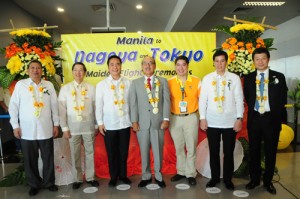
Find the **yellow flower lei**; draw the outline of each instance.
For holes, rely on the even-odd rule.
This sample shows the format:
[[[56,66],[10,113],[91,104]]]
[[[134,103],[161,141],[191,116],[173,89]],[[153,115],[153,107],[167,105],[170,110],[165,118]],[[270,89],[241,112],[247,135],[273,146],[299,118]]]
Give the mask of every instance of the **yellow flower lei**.
[[[264,87],[263,96],[260,95],[260,87],[259,89],[260,84],[260,80],[258,76],[256,78],[255,84],[256,82],[256,98],[258,102],[259,106],[259,108],[258,112],[260,113],[264,113],[265,111],[265,102],[266,102],[268,98],[267,99],[268,88],[269,80],[267,79],[264,80]]]
[[[123,116],[124,114],[123,106],[125,103],[124,96],[124,92],[125,86],[122,80],[121,81],[119,87],[119,96],[118,94],[116,90],[117,90],[115,85],[112,82],[111,85],[111,90],[113,91],[114,99],[114,103],[118,108],[118,114],[119,116]]]
[[[87,91],[85,87],[83,86],[81,86],[80,98],[79,103],[77,102],[76,97],[77,95],[75,87],[73,88],[71,92],[73,104],[73,107],[76,113],[76,119],[79,121],[83,120],[82,119],[82,112],[85,108],[84,104],[85,100],[85,96],[87,95]]]
[[[224,80],[222,80],[220,89],[218,91],[218,86],[216,77],[215,76],[213,82],[212,80],[212,85],[214,89],[214,100],[217,104],[217,108],[218,112],[222,113],[223,111],[223,102],[225,99],[224,93],[225,91],[226,79]]]
[[[42,86],[38,88],[39,96],[39,100],[41,101],[37,101],[37,99],[35,93],[34,86],[30,85],[28,89],[31,94],[33,101],[34,110],[34,114],[36,118],[39,118],[40,116],[41,111],[44,106],[43,98],[43,94],[45,89],[44,90],[43,86]]]
[[[159,95],[159,91],[160,83],[158,79],[154,75],[154,80],[155,94],[154,94],[155,96],[153,97],[149,87],[148,83],[146,79],[145,80],[144,82],[147,93],[149,99],[149,103],[152,105],[153,109],[153,113],[156,114],[158,113],[159,109],[158,110]]]

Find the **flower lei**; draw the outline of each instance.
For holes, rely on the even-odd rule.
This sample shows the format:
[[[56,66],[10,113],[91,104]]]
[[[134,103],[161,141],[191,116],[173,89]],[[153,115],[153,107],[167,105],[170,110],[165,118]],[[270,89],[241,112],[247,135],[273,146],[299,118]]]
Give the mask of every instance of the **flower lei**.
[[[76,119],[79,121],[83,120],[82,119],[82,112],[85,108],[84,104],[85,100],[85,97],[87,93],[87,90],[83,86],[81,87],[80,98],[79,103],[77,103],[76,97],[77,95],[75,87],[73,88],[71,92],[72,96],[73,106],[76,113]]]
[[[122,79],[119,86],[119,96],[118,94],[116,90],[117,90],[115,85],[112,82],[111,87],[110,89],[113,90],[114,100],[114,104],[117,106],[118,110],[118,114],[119,116],[123,116],[124,115],[123,106],[125,103],[124,97],[124,93],[125,85],[124,86]]]
[[[39,97],[38,97],[40,101],[37,101],[36,95],[34,90],[34,86],[30,85],[28,89],[31,94],[33,101],[34,110],[34,114],[36,118],[39,118],[40,116],[41,111],[44,106],[43,97],[44,92],[47,92],[47,90],[42,86],[38,88],[39,93]]]
[[[153,109],[153,113],[156,114],[159,112],[158,106],[159,98],[159,89],[160,83],[158,79],[154,75],[154,81],[155,93],[153,98],[151,91],[150,92],[150,88],[146,79],[145,80],[144,82],[147,93],[149,99],[149,103],[152,105]]]
[[[215,76],[213,82],[212,80],[212,85],[214,88],[214,101],[217,102],[217,108],[218,112],[222,113],[223,111],[223,102],[225,99],[224,93],[225,91],[226,79],[221,82],[221,86],[219,90],[217,87],[218,87],[217,82],[217,80]]]
[[[263,96],[260,95],[260,91],[259,84],[260,86],[260,81],[257,76],[256,82],[255,80],[256,86],[256,94],[257,98],[256,98],[258,102],[259,106],[258,112],[260,113],[264,113],[265,111],[265,103],[267,100],[268,86],[267,86],[269,82],[269,80],[267,79],[264,80],[264,85]]]

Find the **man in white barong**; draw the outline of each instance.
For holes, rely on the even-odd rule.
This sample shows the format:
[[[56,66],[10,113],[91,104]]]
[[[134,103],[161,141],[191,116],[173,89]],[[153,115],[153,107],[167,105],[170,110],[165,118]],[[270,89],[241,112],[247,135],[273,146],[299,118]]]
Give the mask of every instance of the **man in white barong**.
[[[28,66],[28,72],[29,78],[18,81],[16,85],[10,101],[9,107],[10,121],[16,138],[21,139],[21,149],[24,156],[24,166],[27,183],[30,186],[29,195],[33,196],[37,194],[41,188],[46,188],[50,191],[57,191],[58,189],[55,183],[53,138],[57,136],[59,131],[58,128],[59,122],[57,100],[57,96],[52,83],[42,79],[42,70],[43,70],[41,62],[37,60],[32,60]],[[42,179],[39,174],[38,164],[39,150],[43,164]]]
[[[84,64],[80,62],[75,62],[72,67],[73,81],[63,86],[60,91],[58,100],[59,102],[60,124],[63,132],[63,137],[69,140],[72,160],[72,173],[74,178],[73,189],[79,189],[83,182],[83,178],[81,154],[82,144],[83,142],[85,157],[85,178],[87,183],[94,187],[98,187],[99,183],[94,178],[95,173],[94,166],[94,143],[95,135],[97,132],[97,127],[95,123],[95,107],[94,103],[95,97],[95,87],[84,81],[84,78],[87,70]]]
[[[129,90],[131,83],[131,81],[121,76],[122,64],[121,58],[115,55],[113,55],[108,58],[107,63],[110,76],[97,84],[96,89],[96,118],[100,132],[104,137],[105,144],[108,158],[110,177],[109,186],[113,187],[117,185],[118,180],[120,180],[126,184],[131,184],[131,182],[127,177],[127,162],[130,137],[130,129],[131,125],[129,113]]]

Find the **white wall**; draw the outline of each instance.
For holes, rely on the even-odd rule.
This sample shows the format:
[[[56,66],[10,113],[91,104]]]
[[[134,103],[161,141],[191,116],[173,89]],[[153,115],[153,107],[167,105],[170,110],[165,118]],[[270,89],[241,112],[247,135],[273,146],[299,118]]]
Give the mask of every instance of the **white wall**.
[[[296,78],[300,79],[300,15],[284,23],[277,26],[278,30],[268,30],[263,34],[263,38],[274,38],[274,43],[273,47],[278,49],[271,51],[271,55],[270,68],[283,73],[285,75],[287,83],[289,90],[294,89],[296,82]],[[293,119],[294,115],[293,112],[293,108],[288,108],[288,121],[293,123]],[[289,100],[288,101],[289,103],[293,103]],[[299,124],[300,119],[299,117],[298,124]]]

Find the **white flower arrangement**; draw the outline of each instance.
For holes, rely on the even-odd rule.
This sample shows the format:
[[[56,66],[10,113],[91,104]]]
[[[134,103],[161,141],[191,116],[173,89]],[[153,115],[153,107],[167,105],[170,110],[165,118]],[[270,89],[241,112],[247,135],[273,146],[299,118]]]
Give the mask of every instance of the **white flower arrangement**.
[[[252,59],[252,54],[247,51],[249,50],[236,50],[233,52],[234,56],[235,57],[230,57],[229,61],[228,66],[227,65],[229,71],[240,74],[245,74],[243,75],[249,74],[249,73],[254,71],[255,69]]]

